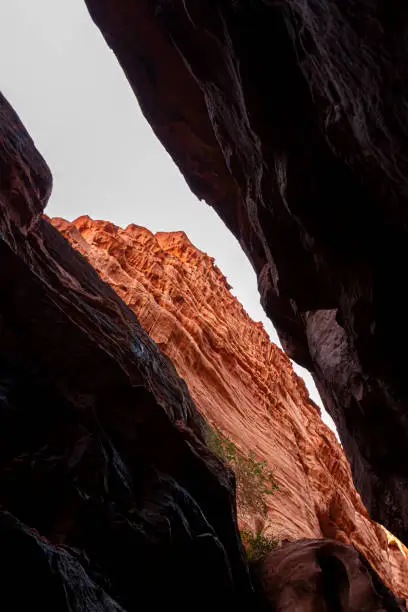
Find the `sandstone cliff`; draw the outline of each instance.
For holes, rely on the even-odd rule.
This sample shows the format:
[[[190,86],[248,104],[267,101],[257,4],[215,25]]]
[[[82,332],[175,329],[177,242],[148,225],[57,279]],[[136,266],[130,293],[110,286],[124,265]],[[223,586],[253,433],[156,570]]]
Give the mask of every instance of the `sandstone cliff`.
[[[370,514],[408,545],[408,377],[406,371],[408,328],[405,279],[408,265],[408,14],[406,0],[346,0],[218,1],[85,0],[91,14],[121,64],[148,122],[174,159],[195,195],[212,205],[238,239],[257,272],[262,301],[290,357],[311,371],[324,403],[335,422],[353,473],[354,481]]]
[[[142,608],[187,610],[217,608],[228,610],[244,605],[252,610],[254,593],[238,532],[234,503],[234,487],[229,473],[204,445],[203,420],[170,360],[162,354],[140,325],[133,312],[42,215],[52,185],[51,173],[12,108],[0,94],[0,561],[2,569],[1,607],[8,612],[37,609],[47,612],[123,612]]]
[[[194,247],[183,232],[153,234],[144,228],[131,224],[124,230],[110,223],[82,216],[71,223],[61,219],[50,220],[114,289],[137,315],[139,321],[161,350],[171,358],[179,374],[186,382],[196,405],[209,422],[216,425],[245,452],[253,450],[258,458],[267,460],[280,489],[267,497],[267,516],[240,516],[241,523],[283,540],[306,538],[332,538],[345,543],[352,543],[367,559],[394,591],[408,599],[408,569],[407,550],[383,528],[371,520],[353,484],[350,469],[342,449],[335,436],[321,420],[319,409],[310,399],[303,382],[294,372],[287,356],[270,341],[262,325],[251,320],[231,292],[225,278],[209,256]]]
[[[2,608],[10,612],[39,608],[45,612],[123,612],[137,609],[218,610],[284,610],[288,604],[302,612],[311,612],[310,600],[326,612],[351,612],[355,607],[357,593],[360,610],[402,611],[403,602],[397,600],[354,548],[327,540],[303,540],[280,548],[278,556],[264,558],[262,574],[250,575],[237,529],[234,482],[230,471],[209,451],[203,436],[208,428],[173,366],[141,327],[135,315],[49,222],[41,218],[51,189],[51,174],[12,108],[0,94],[0,469],[0,557],[2,569]],[[313,591],[312,599],[299,592],[298,585]],[[333,569],[340,580],[333,582]]]

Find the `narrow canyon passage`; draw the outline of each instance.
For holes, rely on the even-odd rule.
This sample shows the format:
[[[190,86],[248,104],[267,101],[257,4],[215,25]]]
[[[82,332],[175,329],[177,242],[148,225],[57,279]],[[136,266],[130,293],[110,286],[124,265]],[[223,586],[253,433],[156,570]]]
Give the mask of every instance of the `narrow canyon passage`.
[[[233,291],[253,319],[262,322],[272,341],[280,345],[277,334],[259,302],[256,275],[238,242],[211,207],[199,201],[190,190],[175,164],[157,139],[135,101],[134,95],[117,61],[90,19],[83,0],[73,0],[69,4],[62,1],[41,0],[28,6],[24,0],[16,0],[8,9],[0,25],[2,52],[0,62],[3,92],[18,111],[52,170],[54,179],[53,190],[47,209],[48,215],[73,219],[85,213],[96,219],[105,219],[123,227],[133,222],[154,231],[184,231],[197,247],[211,255],[228,279]],[[295,369],[304,379],[312,397],[320,406],[325,422],[335,431],[334,423],[323,407],[312,377],[304,368],[294,364]],[[18,23],[19,37],[13,32]]]
[[[408,18],[404,1],[397,0],[387,9],[381,0],[368,3],[362,0],[324,2],[287,0],[280,2],[221,2],[214,5],[198,1],[160,3],[99,0],[86,0],[90,13],[119,60],[145,114],[159,138],[176,161],[193,191],[212,205],[239,240],[257,272],[262,304],[275,325],[287,354],[310,371],[337,429],[352,469],[354,481],[372,515],[406,542],[408,538],[407,406],[408,394],[404,348],[408,340],[404,274],[408,264],[407,207],[408,146],[407,45]]]
[[[325,106],[327,92],[306,62],[322,53],[322,66],[341,71],[331,38],[298,27],[305,15],[289,3],[204,3],[94,0],[71,2],[42,0],[34,8],[16,0],[0,25],[2,88],[0,117],[0,545],[7,567],[6,598],[14,601],[11,612],[42,602],[44,610],[130,612],[147,601],[150,608],[286,609],[287,603],[302,611],[403,610],[408,600],[408,550],[391,531],[405,541],[405,393],[397,340],[389,334],[403,317],[390,318],[390,310],[401,308],[394,284],[405,265],[404,222],[396,232],[396,216],[404,216],[404,198],[395,186],[404,174],[401,155],[399,176],[378,178],[382,191],[372,192],[372,167],[382,150],[381,172],[387,167],[388,146],[360,141],[340,113],[354,113],[340,102],[336,122]],[[266,56],[281,89],[272,89],[265,75]],[[399,61],[384,26],[378,41]],[[369,47],[379,33],[369,25],[362,34]],[[383,227],[388,253],[381,259],[377,245]],[[337,425],[342,442],[316,391],[315,381]],[[384,127],[387,123],[388,81],[383,82]],[[308,43],[295,57],[292,48],[309,36]],[[351,16],[334,8],[333,23]],[[390,194],[393,206],[387,213],[381,208]],[[361,68],[368,58],[355,53],[356,63]],[[347,53],[352,19],[343,39]],[[258,284],[264,309],[276,325],[276,332],[260,305]],[[293,120],[294,101],[303,103]],[[323,128],[316,121],[327,112]],[[370,115],[364,106],[368,135]]]

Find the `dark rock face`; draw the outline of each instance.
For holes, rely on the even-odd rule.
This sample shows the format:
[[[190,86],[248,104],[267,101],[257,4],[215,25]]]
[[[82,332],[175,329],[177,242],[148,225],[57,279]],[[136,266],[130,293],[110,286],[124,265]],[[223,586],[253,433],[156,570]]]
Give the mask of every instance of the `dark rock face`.
[[[123,230],[112,223],[82,216],[72,222],[57,218],[49,220],[88,261],[133,311],[143,327],[166,355],[171,359],[179,374],[185,381],[200,413],[248,455],[255,449],[258,460],[266,461],[279,490],[265,497],[263,510],[243,504],[238,484],[237,507],[238,523],[245,532],[257,533],[261,524],[263,535],[294,541],[300,538],[328,538],[351,544],[364,555],[391,590],[408,600],[408,551],[379,525],[370,519],[353,484],[350,468],[343,451],[335,436],[322,421],[320,412],[308,396],[303,381],[294,373],[288,357],[270,341],[263,327],[250,319],[234,296],[229,291],[225,278],[209,256],[194,247],[183,232],[158,233],[154,235],[148,230],[133,224]]]
[[[7,611],[18,611],[28,609],[41,601],[41,610],[52,612],[57,610],[123,612],[123,608],[118,605],[98,586],[90,579],[80,562],[71,554],[62,548],[53,546],[7,512],[1,512],[0,517],[1,556],[3,570],[2,595]]]
[[[213,206],[240,241],[256,269],[263,303],[291,357],[311,371],[327,408],[334,419],[352,467],[355,482],[372,516],[408,543],[408,381],[405,364],[408,330],[404,276],[408,261],[407,164],[407,43],[408,8],[402,0],[390,2],[359,0],[254,1],[146,0],[86,0],[91,14],[120,61],[150,123],[179,166],[194,192]]]
[[[406,609],[403,601],[396,601],[390,592],[379,581],[377,577],[354,549],[341,543],[329,540],[309,540],[305,539],[286,545],[264,558],[257,567],[257,574],[265,596],[265,610],[273,602],[275,612],[282,612],[290,610],[306,612],[355,612],[365,610],[398,612]]]
[[[135,316],[92,268],[41,215],[50,187],[50,173],[9,104],[0,96],[1,138],[0,215],[0,426],[0,553],[2,569],[2,608],[10,612],[36,608],[49,612],[124,612],[138,609],[217,610],[245,610],[274,609],[282,600],[269,578],[254,591],[237,531],[233,478],[203,444],[203,425],[184,384],[178,377],[170,361],[164,357],[140,326]],[[398,611],[398,604],[375,575],[376,587],[354,573],[349,578],[351,592],[363,590],[365,598],[356,598],[368,610]],[[338,555],[329,549],[324,559],[329,565],[327,583],[331,588],[330,594],[320,588],[313,600],[325,611],[356,610],[352,607],[337,607],[344,593],[344,581],[337,583]],[[288,587],[296,610],[309,610],[307,598]],[[307,575],[305,588],[314,589],[314,571]],[[280,578],[291,583],[287,565]],[[352,548],[344,547],[346,557],[358,555]],[[271,598],[260,600],[262,587]],[[22,215],[13,209],[21,205]]]
[[[36,609],[83,612],[91,610],[178,609],[236,608],[239,602],[251,607],[253,592],[237,530],[233,478],[203,444],[202,423],[183,381],[179,379],[171,362],[161,354],[133,314],[94,270],[41,215],[52,182],[49,171],[14,112],[1,96],[0,101],[0,234],[0,542],[3,572],[4,610]]]

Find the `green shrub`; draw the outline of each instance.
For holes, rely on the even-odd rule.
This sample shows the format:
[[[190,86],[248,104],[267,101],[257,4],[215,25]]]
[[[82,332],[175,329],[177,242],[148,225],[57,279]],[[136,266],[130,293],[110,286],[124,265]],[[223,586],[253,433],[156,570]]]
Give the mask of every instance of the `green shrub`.
[[[264,536],[261,532],[253,533],[251,531],[241,530],[241,537],[246,551],[247,557],[250,562],[256,562],[265,556],[279,545],[279,540],[276,538]]]
[[[220,432],[216,427],[212,428],[210,426],[207,436],[207,444],[210,449],[215,454],[223,461],[231,467],[235,473],[236,479],[238,512],[244,514],[251,514],[258,513],[265,516],[267,512],[266,496],[274,493],[279,488],[274,480],[273,474],[268,468],[266,461],[257,461],[253,450],[248,455],[244,455],[229,438]]]

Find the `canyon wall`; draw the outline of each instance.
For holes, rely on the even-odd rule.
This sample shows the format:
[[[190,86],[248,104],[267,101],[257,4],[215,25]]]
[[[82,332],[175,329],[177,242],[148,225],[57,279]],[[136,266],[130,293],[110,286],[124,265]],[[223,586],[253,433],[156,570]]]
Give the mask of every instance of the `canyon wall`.
[[[259,460],[266,460],[279,489],[266,497],[267,514],[239,512],[241,526],[281,540],[295,540],[305,538],[329,538],[354,545],[369,561],[392,590],[408,599],[408,550],[380,526],[371,520],[353,484],[350,468],[343,451],[334,434],[322,421],[319,409],[309,397],[303,382],[294,372],[287,356],[271,342],[261,323],[255,323],[232,294],[226,279],[210,257],[193,246],[183,232],[155,233],[134,224],[122,229],[109,222],[93,220],[85,215],[71,222],[55,218],[50,221],[91,264],[133,310],[143,327],[163,352],[170,357],[181,377],[185,380],[197,407],[209,422],[218,428],[246,454],[253,451]]]
[[[192,190],[214,207],[239,240],[257,272],[263,303],[289,355],[312,372],[326,407],[335,422],[352,469],[354,481],[371,515],[408,544],[408,380],[405,363],[408,338],[405,275],[408,264],[408,84],[408,10],[404,0],[333,0],[325,3],[319,0],[221,0],[215,3],[204,0],[85,0],[91,14],[121,64],[148,121],[181,170]]]
[[[144,331],[133,312],[42,215],[51,190],[52,175],[14,111],[0,93],[0,554],[2,570],[1,605],[8,612],[39,608],[45,612],[130,612],[137,609],[218,610],[284,610],[289,600],[300,612],[312,612],[303,594],[298,592],[286,568],[302,572],[322,612],[352,612],[357,591],[362,610],[402,611],[403,602],[397,600],[353,548],[344,544],[340,555],[330,540],[296,542],[293,546],[279,548],[279,559],[266,557],[262,579],[251,575],[237,530],[234,476],[209,450],[204,440],[208,427],[196,409],[186,387],[173,366]],[[333,566],[343,579],[337,585],[332,582]],[[272,572],[276,564],[284,571]]]
[[[233,477],[208,450],[203,440],[204,422],[170,360],[161,353],[131,311],[95,271],[42,216],[52,185],[51,173],[13,110],[0,94],[0,538],[0,553],[2,570],[1,607],[8,612],[35,609],[51,612],[128,611],[140,608],[190,610],[256,608],[253,589],[237,528]]]

